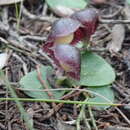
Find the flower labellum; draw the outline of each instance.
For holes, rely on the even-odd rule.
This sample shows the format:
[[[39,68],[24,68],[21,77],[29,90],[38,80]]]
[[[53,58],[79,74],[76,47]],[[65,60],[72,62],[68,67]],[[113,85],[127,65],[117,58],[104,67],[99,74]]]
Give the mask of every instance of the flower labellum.
[[[58,63],[60,68],[60,69],[64,70],[67,75],[72,78],[78,80],[80,80],[80,67],[81,63],[80,54],[79,50],[75,47],[71,45],[65,44],[58,44],[60,45],[55,45],[53,49],[54,52],[54,56],[56,60],[55,60],[57,65]]]
[[[72,18],[79,21],[80,22],[85,26],[81,29],[84,31],[87,41],[88,40],[89,40],[91,36],[95,31],[97,27],[98,23],[98,15],[97,10],[92,8],[89,8],[87,9],[75,12],[71,17]]]
[[[56,38],[54,42],[57,44],[60,44],[67,43],[67,44],[72,42],[73,38],[74,38],[74,34],[72,33],[73,34],[69,34],[69,35],[57,38]]]

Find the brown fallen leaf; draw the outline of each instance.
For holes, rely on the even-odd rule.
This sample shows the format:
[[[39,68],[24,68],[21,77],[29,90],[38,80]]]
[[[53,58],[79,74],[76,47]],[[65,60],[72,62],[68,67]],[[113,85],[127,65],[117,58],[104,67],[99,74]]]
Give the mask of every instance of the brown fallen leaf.
[[[116,52],[120,51],[125,37],[125,28],[123,24],[117,24],[113,26],[111,34],[112,35],[112,39],[111,43],[108,44],[107,48],[108,48],[110,52]]]
[[[24,1],[25,0],[0,0],[0,6],[3,5],[7,5],[16,3]]]

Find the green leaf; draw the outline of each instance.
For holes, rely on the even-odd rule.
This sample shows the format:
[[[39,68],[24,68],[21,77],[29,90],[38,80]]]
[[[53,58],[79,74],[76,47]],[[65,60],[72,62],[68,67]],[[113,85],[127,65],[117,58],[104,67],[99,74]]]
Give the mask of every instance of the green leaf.
[[[113,69],[103,58],[99,56],[94,53],[90,52],[87,52],[83,54],[82,55],[81,62],[82,60],[81,66],[81,70],[80,85],[85,86],[102,86],[110,84],[115,80],[115,73]]]
[[[49,6],[55,8],[53,7],[62,6],[72,8],[76,8],[81,9],[85,8],[85,7],[87,3],[86,4],[85,0],[46,0],[46,1]]]
[[[127,3],[130,4],[130,0],[127,0]]]
[[[111,90],[111,86],[101,86],[97,88],[95,87],[91,87],[87,89],[90,90],[97,94],[103,96],[101,97],[94,94],[91,94],[95,97],[89,99],[88,101],[92,102],[103,103],[113,103],[114,101],[114,93],[112,89]],[[111,106],[94,106],[98,109],[105,109]]]
[[[21,88],[28,96],[35,98],[39,98],[48,99],[50,98],[47,93],[48,92],[45,92],[41,91],[45,89],[44,85],[43,87],[37,77],[37,72],[35,71],[37,70],[33,71],[29,73],[22,78],[20,82]],[[46,78],[46,74],[48,71],[47,72],[48,68],[50,71],[51,67],[42,66],[40,69],[40,70],[42,74],[42,78],[47,84],[49,89],[50,88],[52,89],[48,82]],[[65,91],[49,91],[52,92],[53,95],[55,99],[57,99],[63,96],[64,92]]]
[[[73,10],[78,9],[84,9],[86,7],[87,3],[85,0],[46,0],[46,2],[49,6],[57,15],[62,16],[71,15],[73,12]]]

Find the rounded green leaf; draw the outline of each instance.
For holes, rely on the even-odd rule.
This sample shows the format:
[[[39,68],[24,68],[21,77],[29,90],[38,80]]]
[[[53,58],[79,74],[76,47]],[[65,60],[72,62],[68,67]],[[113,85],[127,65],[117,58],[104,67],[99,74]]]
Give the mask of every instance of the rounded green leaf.
[[[86,7],[87,3],[85,0],[46,0],[46,1],[49,6],[56,14],[60,16],[64,16],[71,15],[74,11],[75,10],[80,9],[84,9]]]
[[[130,0],[127,0],[127,3],[130,4]]]
[[[50,98],[47,93],[48,92],[43,92],[44,88],[45,89],[44,85],[43,87],[37,77],[38,75],[36,70],[34,71],[33,71],[29,73],[22,78],[20,82],[21,88],[28,96],[35,98],[39,98],[48,99]],[[48,86],[48,88],[51,88],[52,89],[48,82],[46,78],[46,74],[48,69],[51,69],[51,67],[42,66],[40,69],[42,75],[42,79],[45,81]],[[50,91],[53,95],[55,99],[57,99],[63,96],[64,92],[65,91]]]
[[[99,103],[114,103],[114,93],[112,89],[111,90],[111,86],[101,86],[97,88],[93,87],[88,88],[88,90],[92,91],[93,92],[97,94],[92,94],[93,96],[93,98],[91,98],[87,101]],[[93,106],[96,107],[98,109],[105,109],[111,106]]]
[[[81,9],[85,8],[86,4],[88,3],[84,1],[86,0],[46,0],[46,1],[49,6],[55,8],[53,7],[62,6],[66,7],[75,8]]]
[[[115,73],[113,69],[103,58],[99,56],[94,53],[90,52],[85,52],[87,53],[82,54],[81,63],[81,72],[80,81],[80,85],[85,86],[102,86],[110,84],[115,80]]]

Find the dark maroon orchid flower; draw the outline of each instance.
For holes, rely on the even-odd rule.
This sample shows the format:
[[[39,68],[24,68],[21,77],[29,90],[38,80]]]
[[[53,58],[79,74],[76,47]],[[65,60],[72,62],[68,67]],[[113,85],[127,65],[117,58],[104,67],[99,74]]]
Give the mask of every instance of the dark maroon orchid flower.
[[[56,45],[53,47],[54,57],[55,59],[54,60],[55,62],[59,68],[60,69],[62,69],[66,74],[67,75],[72,78],[78,80],[80,80],[80,64],[81,66],[80,54],[79,50],[75,47],[71,45],[67,44],[58,44],[60,45]]]
[[[80,11],[73,14],[71,18],[63,18],[55,22],[52,26],[52,30],[49,36],[48,37],[47,41],[43,46],[43,51],[45,51],[54,61],[57,66],[58,69],[65,72],[68,76],[74,79],[79,80],[80,78],[80,54],[79,50],[75,47],[74,46],[80,41],[85,40],[83,39],[89,40],[91,35],[94,33],[96,28],[98,19],[98,15],[95,9],[85,9],[87,10]]]
[[[96,9],[90,8],[89,9],[81,10],[83,11],[78,11],[71,16],[71,18],[63,18],[55,22],[52,26],[52,30],[49,36],[48,37],[47,42],[44,44],[43,49],[43,50],[51,55],[51,50],[49,49],[55,45],[53,44],[65,44],[63,43],[74,45],[78,43],[79,41],[86,40],[88,41],[93,33],[94,33],[98,24],[98,14]]]
[[[97,10],[92,8],[89,8],[87,9],[75,12],[71,17],[72,18],[76,20],[77,20],[83,24],[81,25],[85,25],[82,27],[81,26],[81,30],[84,32],[84,36],[85,36],[87,40],[89,40],[91,36],[95,31],[97,27],[98,23],[98,14]]]
[[[57,66],[58,70],[63,71],[70,77],[74,79],[79,80],[80,78],[80,55],[79,50],[71,45],[68,44],[71,44],[73,41],[73,44],[81,40],[81,34],[80,30],[76,32],[76,30],[78,30],[81,25],[81,24],[79,21],[71,19],[72,18],[62,18],[54,23],[52,27],[52,30],[48,38],[46,43],[44,44],[43,49],[53,60]],[[75,31],[77,36],[78,36],[76,40],[77,40],[76,42],[74,41],[73,40],[75,36]]]
[[[79,42],[77,41],[81,41],[81,40],[84,36],[83,32],[79,28],[82,26],[80,22],[76,20],[69,18],[63,18],[57,21],[52,25],[52,29],[50,30],[52,30],[48,37],[47,41],[43,46],[43,50],[51,56],[52,56],[52,52],[51,47],[52,47],[56,44],[70,44],[74,45],[75,44]]]

